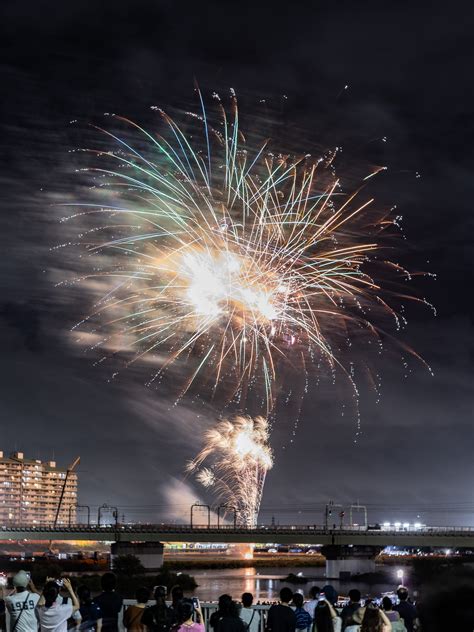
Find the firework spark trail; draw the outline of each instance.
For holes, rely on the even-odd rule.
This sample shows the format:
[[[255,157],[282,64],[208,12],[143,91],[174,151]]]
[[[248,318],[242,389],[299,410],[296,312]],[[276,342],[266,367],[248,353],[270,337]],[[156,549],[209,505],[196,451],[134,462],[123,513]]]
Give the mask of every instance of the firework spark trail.
[[[142,358],[157,365],[147,385],[170,375],[179,397],[199,385],[199,396],[216,396],[245,410],[248,396],[260,402],[267,418],[272,413],[283,376],[289,373],[303,379],[307,392],[310,366],[343,369],[357,398],[353,361],[345,368],[341,355],[352,347],[355,336],[376,339],[380,347],[384,333],[379,327],[382,313],[393,318],[398,329],[403,320],[390,305],[389,295],[409,298],[404,291],[388,291],[387,270],[408,280],[411,276],[401,265],[388,261],[380,238],[395,221],[376,210],[362,188],[346,195],[334,171],[337,149],[316,160],[271,152],[269,139],[253,147],[239,130],[239,114],[234,93],[228,112],[216,94],[218,121],[206,111],[199,91],[202,114],[187,113],[194,133],[186,132],[161,109],[155,108],[164,123],[164,135],[154,135],[128,119],[114,115],[115,122],[133,132],[124,138],[107,130],[100,130],[117,148],[92,151],[98,165],[83,169],[94,177],[98,194],[105,192],[108,200],[84,204],[69,219],[79,218],[92,224],[80,232],[94,271],[79,278],[92,286],[95,294],[94,311],[74,327],[75,334],[89,327],[90,349],[105,351],[98,363],[123,352],[126,366]],[[255,525],[266,473],[272,467],[272,454],[268,444],[268,424],[263,417],[236,417],[205,433],[205,446],[188,468],[203,486],[216,490],[220,499],[236,508],[241,524]],[[96,218],[106,217],[106,222],[97,226]],[[379,168],[363,180],[367,180],[384,168]]]
[[[230,117],[219,100],[220,127],[211,124],[209,116],[193,115],[192,120],[204,127],[206,143],[203,152],[192,134],[186,135],[164,111],[158,110],[170,133],[168,138],[153,135],[128,119],[114,117],[142,135],[148,147],[139,149],[109,131],[101,130],[118,145],[118,150],[94,152],[107,163],[87,169],[98,177],[102,187],[120,197],[120,205],[90,204],[74,216],[109,216],[105,225],[83,233],[89,240],[111,232],[110,238],[86,243],[90,257],[96,257],[96,271],[87,279],[115,282],[96,303],[96,311],[83,321],[106,333],[94,346],[115,351],[136,349],[126,364],[159,353],[166,357],[148,383],[158,380],[175,363],[185,375],[180,396],[199,380],[214,392],[220,387],[231,391],[231,399],[251,388],[264,394],[267,415],[272,409],[280,364],[300,367],[302,354],[324,357],[333,368],[339,361],[336,350],[341,339],[349,340],[353,329],[373,334],[377,330],[367,318],[367,307],[382,307],[395,316],[394,310],[379,296],[380,286],[363,268],[379,250],[378,233],[386,224],[363,234],[358,220],[364,217],[373,200],[358,200],[360,194],[343,195],[337,178],[327,176],[335,155],[316,161],[271,153],[267,148],[268,140],[255,150],[246,146],[238,126],[237,102],[233,96]]]
[[[237,416],[229,420],[220,421],[216,426],[205,433],[205,446],[193,461],[188,464],[187,471],[196,475],[196,479],[204,486],[215,489],[220,500],[224,502],[230,513],[231,508],[235,511],[237,524],[251,528],[256,525],[266,474],[273,464],[272,450],[269,446],[269,429],[267,421],[262,417]]]

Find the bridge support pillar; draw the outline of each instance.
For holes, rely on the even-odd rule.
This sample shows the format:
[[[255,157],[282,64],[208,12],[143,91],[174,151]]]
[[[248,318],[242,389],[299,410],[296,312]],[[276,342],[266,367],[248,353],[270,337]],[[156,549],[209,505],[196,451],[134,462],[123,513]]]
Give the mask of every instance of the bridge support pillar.
[[[119,542],[111,543],[111,567],[114,568],[114,560],[117,556],[124,555],[134,555],[139,558],[146,570],[157,570],[162,567],[163,563],[164,549],[164,545],[159,542]]]
[[[321,552],[326,558],[326,571],[325,575],[329,579],[349,578],[353,576],[368,573],[375,572],[375,559],[381,550],[382,547],[366,545],[326,545],[321,548]]]

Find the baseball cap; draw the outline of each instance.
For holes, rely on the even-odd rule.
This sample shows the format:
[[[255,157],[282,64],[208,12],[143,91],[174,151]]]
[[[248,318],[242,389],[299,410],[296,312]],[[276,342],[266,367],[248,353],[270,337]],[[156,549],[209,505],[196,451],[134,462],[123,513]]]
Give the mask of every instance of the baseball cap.
[[[13,576],[13,585],[16,587],[21,587],[26,588],[28,585],[30,581],[30,576],[26,571],[22,570],[21,569],[18,573]]]

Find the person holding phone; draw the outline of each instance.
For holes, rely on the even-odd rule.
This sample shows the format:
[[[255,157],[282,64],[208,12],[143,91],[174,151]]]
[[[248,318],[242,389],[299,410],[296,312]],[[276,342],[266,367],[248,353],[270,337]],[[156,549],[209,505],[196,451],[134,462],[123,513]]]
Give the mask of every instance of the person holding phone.
[[[172,632],[205,632],[204,620],[199,603],[196,609],[194,605],[193,600],[185,598],[176,604],[177,623],[172,628]],[[193,620],[195,616],[197,620]]]
[[[35,609],[40,599],[40,597],[32,581],[28,572],[20,570],[13,578],[14,593],[4,596],[5,605],[6,611],[9,616],[9,626],[7,620],[7,632],[37,632],[37,622]]]
[[[373,600],[368,600],[365,605],[354,614],[353,619],[360,619],[360,625],[352,625],[346,628],[346,632],[392,632],[392,627],[390,622],[385,613],[378,606]]]
[[[71,582],[68,578],[64,578],[61,583],[67,591],[71,599],[71,603],[63,603],[63,600],[58,600],[60,589],[57,581],[48,581],[45,586],[37,608],[38,617],[40,625],[40,632],[67,632],[67,625],[68,619],[81,608],[79,601],[72,587]]]
[[[315,609],[312,632],[341,632],[341,619],[330,602],[324,597],[319,600]]]

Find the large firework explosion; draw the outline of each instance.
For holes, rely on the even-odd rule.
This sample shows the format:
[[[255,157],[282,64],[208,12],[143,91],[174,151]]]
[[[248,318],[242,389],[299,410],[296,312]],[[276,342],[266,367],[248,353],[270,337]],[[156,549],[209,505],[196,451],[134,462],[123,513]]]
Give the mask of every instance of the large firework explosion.
[[[120,117],[113,117],[141,135],[136,144],[103,130],[117,148],[97,151],[98,165],[86,168],[110,197],[106,202],[82,205],[81,217],[107,219],[102,225],[94,223],[81,234],[94,268],[86,277],[97,292],[104,290],[93,311],[78,327],[87,329],[94,349],[128,353],[125,364],[144,358],[158,366],[148,382],[159,381],[174,365],[173,379],[180,384],[180,396],[197,382],[200,390],[221,391],[224,399],[238,401],[244,409],[249,390],[266,402],[266,411],[271,410],[282,366],[301,373],[311,363],[326,361],[332,368],[340,362],[337,349],[363,333],[378,336],[374,315],[383,310],[397,317],[381,295],[379,282],[374,276],[385,263],[378,256],[381,232],[394,222],[383,215],[370,212],[372,201],[359,192],[345,195],[332,169],[335,151],[317,159],[272,153],[267,142],[256,148],[248,147],[239,126],[237,102],[232,96],[230,117],[218,99],[219,125],[211,126],[205,113],[192,121],[204,130],[205,146],[190,133],[186,134],[164,111],[158,111],[168,131],[159,137]]]
[[[272,452],[268,444],[269,436],[268,422],[262,417],[251,418],[237,415],[231,420],[222,420],[214,428],[207,431],[204,437],[204,447],[194,460],[188,464],[188,471],[196,474],[196,478],[203,486],[215,489],[219,499],[225,503],[227,513],[234,510],[237,523],[247,527],[255,526],[259,510],[266,474],[273,464]]]
[[[380,234],[395,222],[385,214],[377,212],[363,188],[346,195],[333,169],[337,151],[327,152],[316,158],[273,152],[267,140],[256,146],[247,142],[240,129],[237,102],[233,93],[227,110],[216,95],[215,123],[203,106],[201,115],[187,113],[187,131],[158,108],[164,131],[154,135],[130,120],[114,115],[115,122],[129,131],[122,135],[101,130],[116,147],[93,151],[97,162],[84,170],[94,176],[97,189],[107,194],[107,201],[85,204],[72,217],[81,216],[87,224],[81,236],[94,268],[83,277],[99,295],[93,311],[76,327],[89,337],[91,348],[105,350],[102,359],[125,354],[125,367],[141,358],[155,366],[148,383],[159,383],[168,373],[181,398],[190,389],[245,409],[250,397],[268,417],[283,375],[308,376],[309,366],[341,367],[352,382],[352,373],[340,359],[341,348],[349,348],[357,335],[379,339],[378,315],[383,312],[399,319],[382,294],[379,281],[387,265],[398,274],[405,271],[381,257]],[[271,454],[267,451],[267,467],[257,468],[250,452],[241,458],[236,450],[238,469],[226,471],[221,464],[197,473],[202,483],[216,485],[219,491],[238,507],[248,525],[259,506],[265,471],[271,464]],[[265,433],[260,447],[266,450],[267,422],[238,417],[234,422],[223,422],[206,436],[207,445],[193,464],[199,463],[218,446],[231,458],[235,435],[244,425],[251,433]],[[240,477],[254,477],[258,484],[251,489],[256,498],[244,499],[250,488],[235,490]]]

